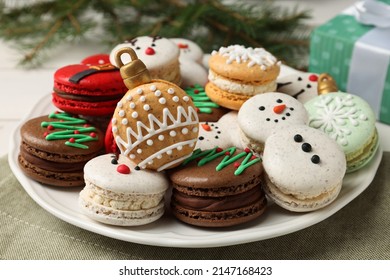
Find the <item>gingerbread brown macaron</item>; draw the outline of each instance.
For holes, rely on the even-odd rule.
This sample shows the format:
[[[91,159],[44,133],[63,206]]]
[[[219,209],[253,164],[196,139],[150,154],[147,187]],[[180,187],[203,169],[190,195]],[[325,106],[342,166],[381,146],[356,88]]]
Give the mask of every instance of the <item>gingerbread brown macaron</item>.
[[[260,158],[256,157],[248,150],[243,151],[233,147],[225,149],[217,148],[203,151],[199,149],[194,151],[193,155],[185,161],[181,166],[169,171],[168,174],[173,186],[171,205],[173,215],[184,223],[202,227],[225,227],[237,225],[251,221],[261,216],[266,208],[266,198],[262,188],[262,175],[263,169]]]
[[[206,84],[206,92],[210,99],[221,106],[235,110],[239,110],[242,104],[251,97],[258,94],[275,91],[277,86],[276,79],[279,75],[281,63],[270,53],[263,48],[249,48],[239,45],[233,45],[226,47],[222,47],[217,51],[213,51],[209,60],[209,83]]]
[[[84,120],[66,113],[60,112],[56,112],[46,116],[42,116],[31,119],[24,123],[21,128],[21,139],[20,152],[18,157],[19,165],[24,174],[34,180],[47,185],[62,187],[84,186],[83,169],[85,164],[91,159],[99,155],[103,152],[104,142],[104,135],[100,130],[94,127]]]

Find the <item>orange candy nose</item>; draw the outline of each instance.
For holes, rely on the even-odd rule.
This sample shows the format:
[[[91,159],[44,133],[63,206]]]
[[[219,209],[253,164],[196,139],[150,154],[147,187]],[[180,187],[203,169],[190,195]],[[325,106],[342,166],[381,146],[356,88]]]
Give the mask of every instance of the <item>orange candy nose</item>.
[[[284,110],[286,107],[287,106],[283,104],[281,105],[274,106],[273,111],[277,114],[281,114]]]

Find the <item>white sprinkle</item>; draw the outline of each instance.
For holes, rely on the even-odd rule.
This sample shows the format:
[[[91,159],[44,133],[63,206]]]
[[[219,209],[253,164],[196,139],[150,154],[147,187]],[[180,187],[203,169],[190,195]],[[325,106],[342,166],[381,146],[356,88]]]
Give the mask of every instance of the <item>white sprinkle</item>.
[[[112,124],[116,124],[117,123],[117,119],[116,118],[112,118],[111,122]]]
[[[168,150],[166,153],[169,155],[173,154],[172,153],[172,150]]]
[[[130,108],[133,109],[134,109],[136,105],[135,104],[134,102],[131,102],[129,105]]]
[[[191,130],[195,133],[198,132],[198,127],[195,127]]]
[[[190,98],[188,96],[184,96],[183,99],[185,102],[188,102]]]
[[[112,128],[112,132],[116,133],[118,130],[117,126],[113,126]]]
[[[169,135],[172,137],[176,136],[176,132],[172,130],[173,131],[170,131]]]
[[[183,128],[181,132],[184,134],[187,134],[188,132],[188,128]]]
[[[104,64],[105,62],[105,61],[101,59],[99,60],[98,61],[99,64]]]
[[[152,160],[148,162],[149,165],[153,164],[153,160]]]
[[[145,96],[141,96],[140,99],[141,102],[145,102],[146,101],[146,97]]]
[[[137,151],[135,151],[139,154],[141,154],[142,153],[142,149],[137,149]]]
[[[183,147],[180,145],[177,147],[177,150],[181,151]]]
[[[149,111],[150,109],[150,105],[146,104],[143,106],[143,108],[145,111]]]
[[[124,110],[120,110],[118,114],[120,117],[124,117],[125,115],[125,111]]]
[[[166,91],[170,94],[174,94],[175,92],[176,91],[172,88],[170,88]]]
[[[151,85],[150,88],[150,90],[154,92],[155,90],[156,92],[157,87],[155,85]]]
[[[261,70],[265,71],[267,68],[265,65],[262,65],[260,66]],[[248,66],[249,66],[249,65],[248,64]]]
[[[156,90],[154,94],[155,94],[156,97],[162,96],[160,95],[162,94],[160,90]]]
[[[127,125],[128,124],[128,120],[125,118],[124,119],[123,118],[121,122],[123,125]]]
[[[118,108],[122,108],[123,107],[123,103],[122,102],[118,102],[117,105]]]
[[[152,146],[153,144],[153,140],[149,139],[148,141],[147,139],[147,145]]]
[[[360,120],[363,120],[364,121],[368,119],[368,117],[366,115],[362,114],[359,116]]]
[[[175,96],[171,99],[175,102],[179,102],[179,97],[177,96]]]
[[[157,159],[161,159],[162,157],[161,153],[160,155],[159,153],[157,156]]]
[[[162,97],[163,98],[159,98],[159,103],[161,104],[165,104],[166,103],[166,99]]]
[[[141,95],[143,92],[144,91],[140,88],[139,88],[136,90],[137,94]]]
[[[134,154],[130,154],[129,158],[130,156],[130,159],[134,159],[136,156]]]
[[[160,141],[163,141],[165,137],[163,135],[159,135],[158,138]]]
[[[137,118],[138,117],[138,113],[137,112],[133,112],[131,116],[134,118]]]
[[[126,100],[129,101],[133,100],[132,99],[132,94],[131,96],[130,94],[126,96]]]

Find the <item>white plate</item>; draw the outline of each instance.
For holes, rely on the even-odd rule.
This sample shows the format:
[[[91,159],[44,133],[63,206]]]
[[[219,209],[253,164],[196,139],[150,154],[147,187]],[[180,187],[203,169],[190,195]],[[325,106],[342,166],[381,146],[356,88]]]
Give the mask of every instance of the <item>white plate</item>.
[[[303,214],[289,212],[271,203],[261,218],[247,224],[227,229],[206,229],[190,226],[177,221],[172,215],[167,207],[166,212],[160,220],[148,225],[136,227],[118,227],[106,225],[93,221],[82,214],[77,204],[79,189],[56,188],[44,186],[28,178],[20,171],[17,160],[20,140],[20,127],[23,122],[16,127],[10,138],[9,164],[15,175],[31,198],[50,213],[63,220],[78,227],[106,236],[120,240],[150,245],[173,247],[192,247],[196,248],[207,247],[215,247],[246,243],[280,236],[306,228],[323,220],[335,213],[350,202],[369,186],[375,175],[382,157],[382,147],[379,148],[371,163],[362,169],[352,174],[346,175],[343,182],[343,187],[339,196],[332,204],[318,211]],[[50,113],[56,110],[51,103],[51,96],[44,96],[34,107],[30,114],[26,116],[25,120]]]

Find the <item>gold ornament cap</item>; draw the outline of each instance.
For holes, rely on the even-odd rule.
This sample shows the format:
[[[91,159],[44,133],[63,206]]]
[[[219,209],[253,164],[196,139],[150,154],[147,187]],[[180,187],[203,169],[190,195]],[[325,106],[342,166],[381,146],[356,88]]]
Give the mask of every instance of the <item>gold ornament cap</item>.
[[[334,92],[338,92],[338,88],[336,83],[332,76],[327,73],[321,73],[319,76],[318,80],[318,84],[317,89],[318,95],[321,95],[330,93]]]
[[[126,47],[118,50],[115,56],[115,61],[117,65],[120,69],[120,73],[125,85],[128,89],[132,89],[142,84],[150,83],[151,79],[150,74],[146,66],[137,56],[134,50],[130,47]],[[128,63],[124,64],[122,60],[122,54],[128,54],[132,60]]]

